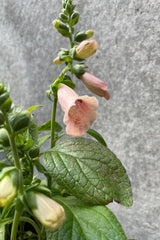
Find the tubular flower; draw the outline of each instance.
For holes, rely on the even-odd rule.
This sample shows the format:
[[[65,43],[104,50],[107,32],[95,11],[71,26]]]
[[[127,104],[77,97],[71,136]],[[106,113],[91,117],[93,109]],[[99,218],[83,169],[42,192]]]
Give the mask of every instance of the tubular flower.
[[[91,56],[96,52],[97,48],[97,42],[94,40],[85,40],[83,41],[82,41],[76,49],[75,57],[81,59],[87,58]]]
[[[11,177],[8,175],[7,175],[3,177],[0,182],[0,207],[2,207],[8,204],[13,200],[16,195],[17,191],[17,186],[13,184]]]
[[[35,193],[35,195],[36,203],[37,207],[32,209],[32,211],[36,218],[47,228],[51,230],[55,230],[59,228],[63,223],[65,220],[65,212],[62,206],[58,204],[58,203],[45,195],[41,193]]]
[[[109,91],[108,93],[107,89],[107,84],[103,81],[91,74],[87,72],[86,72],[81,76],[80,77],[80,78],[82,81],[90,91],[98,95],[98,96],[106,98],[108,101],[110,97]]]
[[[62,83],[60,87],[58,90],[58,100],[64,113],[64,117],[63,122],[67,125],[66,129],[66,133],[70,135],[76,136],[80,136],[86,133],[86,132],[97,117],[97,114],[96,109],[98,106],[98,102],[96,98],[95,97],[83,96],[78,96],[76,92],[67,86],[63,84]]]

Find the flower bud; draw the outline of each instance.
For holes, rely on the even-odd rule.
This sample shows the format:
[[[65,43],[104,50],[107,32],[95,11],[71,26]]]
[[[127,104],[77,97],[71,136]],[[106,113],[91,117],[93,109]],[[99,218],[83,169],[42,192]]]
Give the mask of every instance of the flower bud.
[[[54,20],[53,23],[54,27],[64,36],[66,37],[70,37],[70,34],[68,26],[63,23],[62,22],[58,20]]]
[[[30,191],[30,192],[27,193],[27,197],[28,199],[27,204],[36,218],[40,221],[42,225],[51,230],[55,230],[59,228],[63,223],[65,220],[65,212],[62,206],[60,205],[55,201],[43,194],[42,193]]]
[[[19,180],[19,176],[17,170],[17,169],[12,170],[10,171],[8,166],[8,168],[5,168],[2,170],[1,175],[3,174],[3,175],[0,179],[0,207],[2,207],[10,203],[15,197],[17,193],[17,191]],[[6,173],[5,174],[2,173],[6,171]],[[9,171],[7,173],[6,169]]]
[[[85,31],[77,32],[74,37],[74,39],[76,42],[80,42],[84,40],[86,40],[92,37],[94,33],[94,31],[92,30],[89,30]]]
[[[76,11],[72,13],[74,14],[71,15],[71,23],[70,21],[72,27],[74,25],[78,22],[79,18],[79,13],[80,12]]]
[[[9,138],[7,130],[5,128],[1,128],[0,131],[0,145],[4,146],[5,147],[9,146],[10,144],[9,142]]]
[[[68,21],[68,16],[63,13],[60,13],[59,16],[60,20],[64,23],[67,23]]]
[[[53,60],[54,64],[59,65],[65,62],[63,61],[61,61],[59,57],[57,57]]]
[[[95,76],[87,72],[85,72],[80,78],[82,81],[90,91],[98,95],[98,96],[106,98],[108,101],[110,97],[109,91],[108,93],[107,89],[107,84],[103,81]]]
[[[40,151],[38,146],[33,146],[29,151],[29,156],[32,158],[34,158],[38,157]]]
[[[25,130],[26,128],[27,127],[28,127],[31,121],[31,115],[29,111],[22,111],[22,112],[11,115],[9,118],[10,123],[14,132],[17,132],[21,130]]]
[[[94,40],[89,40],[91,41],[86,40],[84,41],[82,41],[76,49],[75,57],[81,59],[87,58],[91,56],[96,52],[97,48],[97,42]]]
[[[6,91],[4,91],[0,96],[0,107],[2,110],[9,111],[12,103],[11,99],[8,92]]]

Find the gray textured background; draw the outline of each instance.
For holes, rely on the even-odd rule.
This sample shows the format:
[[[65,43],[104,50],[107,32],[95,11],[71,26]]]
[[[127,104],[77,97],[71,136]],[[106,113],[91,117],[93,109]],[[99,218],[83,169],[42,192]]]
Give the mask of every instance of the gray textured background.
[[[110,102],[99,98],[98,118],[94,126],[105,138],[110,149],[114,151],[121,160],[127,171],[132,183],[134,203],[130,209],[114,203],[109,205],[121,223],[128,237],[140,240],[160,240],[160,162],[158,158],[160,139],[159,125],[160,115],[160,21],[160,0],[152,0],[75,0],[81,17],[75,30],[95,29],[94,37],[98,43],[98,52],[88,60],[89,71],[105,81],[108,85],[111,96]],[[60,36],[52,25],[52,21],[57,18],[61,8],[61,1],[57,0],[0,0],[0,78],[4,79],[5,83],[9,83],[11,88],[11,95],[14,103],[23,105],[27,108],[32,105],[43,104],[44,107],[34,112],[39,124],[47,120],[50,116],[51,105],[45,94],[52,80],[60,73],[62,66],[56,67],[52,62],[61,47],[68,47],[68,41]],[[91,95],[80,82],[76,79],[78,94],[86,93]],[[62,122],[63,112],[58,108],[57,118]]]

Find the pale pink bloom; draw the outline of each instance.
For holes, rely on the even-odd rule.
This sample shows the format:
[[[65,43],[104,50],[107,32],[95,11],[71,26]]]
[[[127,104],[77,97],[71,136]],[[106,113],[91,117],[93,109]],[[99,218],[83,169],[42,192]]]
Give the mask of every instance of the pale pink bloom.
[[[80,136],[86,133],[86,132],[97,117],[97,114],[96,109],[98,106],[98,102],[96,98],[95,97],[83,96],[78,96],[78,94],[73,90],[64,84],[61,84],[60,88],[58,90],[58,100],[64,113],[64,117],[63,122],[67,125],[66,129],[66,133],[70,135],[76,136]]]
[[[108,101],[110,97],[109,91],[108,93],[107,89],[107,84],[103,81],[95,76],[87,72],[85,72],[80,78],[89,90],[94,93],[101,97],[103,97],[107,99]]]
[[[97,42],[94,40],[86,40],[82,41],[76,49],[75,57],[78,58],[83,59],[87,58],[91,56],[96,52],[97,48]]]

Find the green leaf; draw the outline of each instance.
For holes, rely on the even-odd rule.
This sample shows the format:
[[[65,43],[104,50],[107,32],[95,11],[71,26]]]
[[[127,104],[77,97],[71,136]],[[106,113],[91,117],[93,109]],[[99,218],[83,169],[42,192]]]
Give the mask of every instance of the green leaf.
[[[29,109],[28,107],[28,111],[31,112],[37,108],[39,107],[43,107],[43,105],[37,105],[33,106],[32,105]]]
[[[96,131],[92,129],[90,129],[86,132],[91,136],[94,137],[96,140],[102,144],[107,147],[107,145],[105,141],[101,135]]]
[[[39,132],[46,131],[50,131],[51,129],[51,120],[49,120],[49,121],[39,126],[38,125],[38,130]],[[61,131],[62,131],[62,127],[56,122],[55,123],[55,132],[57,132],[57,133]]]
[[[58,184],[62,186],[70,193],[82,200],[90,203],[95,204],[105,205],[114,200],[119,203],[123,205],[128,207],[132,205],[132,199],[131,186],[126,171],[120,161],[115,154],[101,144],[90,139],[80,138],[72,138],[70,139],[66,139],[62,141],[53,148],[49,150],[44,153],[44,160],[47,168],[50,173]]]
[[[61,197],[54,197],[54,200],[60,203],[64,207],[66,215],[66,220],[62,226],[56,231],[51,231],[47,230],[47,240],[104,240],[127,240],[127,239],[120,224],[114,215],[107,207],[103,206],[92,206],[86,205],[73,197],[69,197],[65,198]]]

